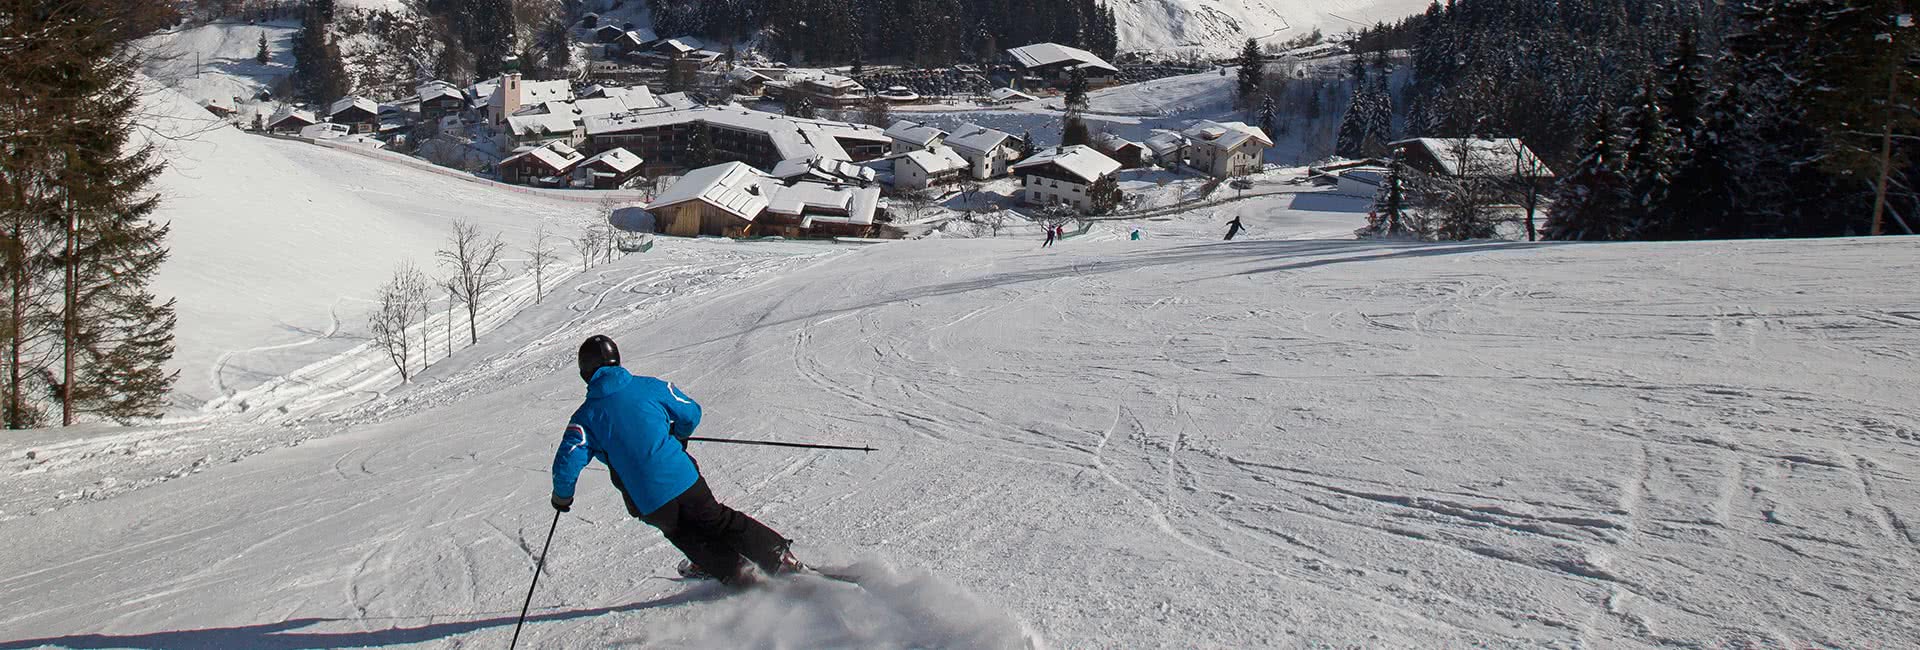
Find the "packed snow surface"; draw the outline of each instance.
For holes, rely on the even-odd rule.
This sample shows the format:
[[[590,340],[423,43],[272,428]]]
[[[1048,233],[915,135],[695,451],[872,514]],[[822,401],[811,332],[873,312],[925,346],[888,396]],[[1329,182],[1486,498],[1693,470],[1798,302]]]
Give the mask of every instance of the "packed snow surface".
[[[870,574],[869,588],[804,579],[737,596],[667,579],[677,555],[652,529],[628,517],[606,481],[590,471],[573,512],[562,517],[523,643],[538,647],[1590,647],[1908,647],[1919,641],[1920,418],[1913,416],[1920,287],[1884,280],[1920,272],[1913,239],[1591,245],[1375,243],[1287,238],[1324,232],[1330,213],[1228,213],[1222,207],[1128,242],[1113,227],[1042,250],[1035,238],[909,241],[862,248],[676,240],[581,276],[407,389],[300,421],[314,439],[126,493],[0,522],[0,647],[450,647],[505,642],[550,522],[548,466],[563,423],[583,391],[570,360],[578,339],[599,331],[617,337],[633,370],[669,378],[704,403],[703,435],[874,445],[873,454],[696,444],[693,450],[719,496],[796,539],[803,558]],[[1243,216],[1250,240],[1216,241],[1230,214]],[[252,425],[233,423],[197,435],[246,435]],[[37,463],[10,450],[13,472]]]

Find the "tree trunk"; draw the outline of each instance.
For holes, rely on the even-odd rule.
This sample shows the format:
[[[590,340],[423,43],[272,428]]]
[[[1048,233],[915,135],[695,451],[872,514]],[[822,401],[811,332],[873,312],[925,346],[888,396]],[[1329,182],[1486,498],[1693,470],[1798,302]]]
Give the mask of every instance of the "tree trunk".
[[[69,205],[68,225],[66,235],[65,258],[65,288],[63,321],[63,384],[61,390],[62,412],[62,426],[72,426],[74,419],[75,350],[78,328],[77,302],[78,298],[78,262],[77,258],[78,211]]]
[[[9,326],[11,330],[7,360],[9,368],[6,391],[6,429],[24,429],[21,399],[22,380],[21,375],[21,364],[24,346],[23,335],[24,304],[27,298],[25,276],[25,249],[22,231],[16,230],[14,239],[16,243],[7,260],[7,281],[11,289],[10,317]]]
[[[470,345],[477,344],[477,301],[468,301],[466,306],[469,316]]]

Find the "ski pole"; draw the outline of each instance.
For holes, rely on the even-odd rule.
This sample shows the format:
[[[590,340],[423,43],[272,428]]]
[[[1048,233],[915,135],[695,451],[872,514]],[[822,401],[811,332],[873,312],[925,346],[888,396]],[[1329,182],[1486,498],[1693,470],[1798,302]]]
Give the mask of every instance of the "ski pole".
[[[543,569],[545,556],[549,548],[562,511],[556,510],[552,524],[536,565],[536,570],[516,626],[510,645],[510,650],[516,646],[518,637],[530,606],[531,599],[537,584],[538,577]]]
[[[867,452],[875,451],[875,449],[868,446],[855,447],[849,446],[767,441],[733,439],[701,437],[688,437],[687,441],[698,441],[753,445],[819,449],[852,450]]]

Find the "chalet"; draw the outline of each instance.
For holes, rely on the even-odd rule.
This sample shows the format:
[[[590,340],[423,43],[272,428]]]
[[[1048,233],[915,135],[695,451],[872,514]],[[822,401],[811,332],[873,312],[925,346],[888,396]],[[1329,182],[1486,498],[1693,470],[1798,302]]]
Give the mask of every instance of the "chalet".
[[[561,142],[553,142],[506,157],[498,165],[500,177],[505,182],[523,184],[537,184],[549,186],[560,186],[563,180],[586,158],[572,147]]]
[[[690,171],[657,199],[643,207],[653,215],[655,226],[665,234],[679,236],[715,235],[733,237],[773,235],[791,237],[816,236],[869,236],[880,210],[880,188],[803,180],[786,185],[750,166],[734,161]]]
[[[896,190],[915,191],[954,183],[966,176],[971,167],[968,161],[948,146],[937,145],[929,149],[917,149],[899,155],[894,161],[894,186]]]
[[[1090,86],[1113,84],[1120,69],[1098,56],[1081,49],[1054,43],[1038,43],[1008,50],[1009,57],[1022,76],[1029,77],[1057,86],[1065,86],[1074,71],[1081,71]]]
[[[328,122],[350,126],[355,133],[375,132],[379,125],[380,105],[371,99],[355,96],[348,96],[335,101],[328,109]]]
[[[1156,129],[1153,133],[1143,144],[1148,150],[1156,163],[1164,167],[1171,169],[1185,163],[1189,144],[1186,139],[1181,133],[1173,131]]]
[[[968,162],[972,177],[979,180],[1001,177],[1008,173],[1008,164],[1019,159],[1021,139],[1008,133],[972,124],[964,124],[943,142]]]
[[[934,127],[907,120],[899,120],[886,129],[885,135],[892,140],[892,153],[903,153],[911,151],[928,149],[940,146],[948,134],[944,131]]]
[[[1388,168],[1375,166],[1357,166],[1339,170],[1335,176],[1335,193],[1345,195],[1371,198],[1376,196],[1389,172]]]
[[[990,90],[987,97],[992,104],[1005,105],[1035,101],[1037,97],[1009,88],[1003,87]]]
[[[747,66],[735,66],[726,74],[733,94],[754,97],[758,97],[765,94],[767,82],[772,81],[772,78]]]
[[[770,180],[755,168],[740,162],[729,162],[689,171],[652,202],[642,207],[655,215],[656,224],[664,234],[689,237],[704,235],[736,237],[744,236],[770,202],[767,191],[761,186]]]
[[[422,84],[416,88],[419,104],[419,111],[422,122],[437,123],[442,117],[459,113],[467,107],[467,98],[462,91],[448,82],[433,80]]]
[[[614,56],[645,52],[649,51],[649,47],[659,40],[650,30],[636,30],[622,31],[607,41],[607,54]]]
[[[1417,138],[1390,144],[1395,158],[1422,172],[1460,178],[1486,178],[1542,180],[1555,178],[1553,171],[1519,139],[1511,138],[1488,139],[1482,138]]]
[[[1150,163],[1152,158],[1149,151],[1144,144],[1125,139],[1111,133],[1101,133],[1095,137],[1094,145],[1097,150],[1120,163],[1124,169],[1138,168]]]
[[[816,73],[805,76],[790,74],[785,80],[766,84],[768,88],[783,98],[792,99],[806,98],[818,107],[845,107],[865,101],[869,94],[866,88],[849,77],[824,73]]]
[[[312,111],[288,107],[280,110],[267,120],[265,126],[269,132],[285,134],[296,134],[306,127],[318,123],[318,119]]]
[[[1120,163],[1085,145],[1074,145],[1044,150],[1012,166],[1013,173],[1021,177],[1022,185],[1018,198],[1024,203],[1041,206],[1070,205],[1082,210],[1092,208],[1088,193],[1090,186],[1120,169]]]
[[[626,32],[619,27],[614,25],[602,25],[593,30],[594,40],[599,43],[611,43],[622,36]]]
[[[1273,146],[1272,140],[1260,128],[1239,122],[1216,122],[1202,119],[1181,133],[1188,142],[1187,153],[1188,164],[1216,178],[1229,178],[1259,171],[1264,164],[1265,150]]]
[[[622,148],[614,148],[599,153],[582,161],[574,168],[574,175],[578,184],[595,189],[619,189],[640,175],[643,159]]]

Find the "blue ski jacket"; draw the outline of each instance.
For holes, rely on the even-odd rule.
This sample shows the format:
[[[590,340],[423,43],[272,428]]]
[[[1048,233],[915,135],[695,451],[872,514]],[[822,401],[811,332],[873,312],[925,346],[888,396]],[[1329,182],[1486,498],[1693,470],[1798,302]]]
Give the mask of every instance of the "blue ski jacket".
[[[553,496],[572,498],[579,474],[591,459],[598,459],[617,475],[632,503],[643,514],[649,514],[690,488],[700,476],[684,445],[701,420],[701,407],[670,383],[656,378],[631,375],[625,368],[610,366],[598,369],[590,379],[585,402],[572,414],[553,463]]]

